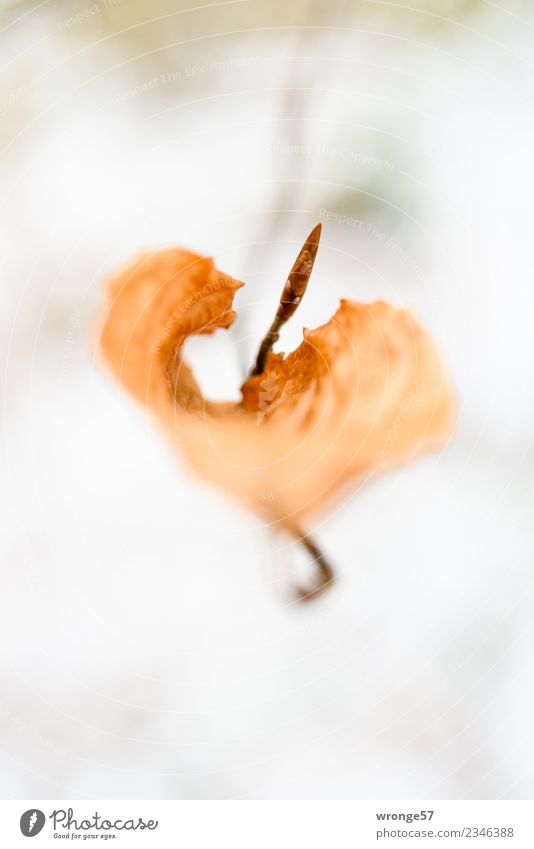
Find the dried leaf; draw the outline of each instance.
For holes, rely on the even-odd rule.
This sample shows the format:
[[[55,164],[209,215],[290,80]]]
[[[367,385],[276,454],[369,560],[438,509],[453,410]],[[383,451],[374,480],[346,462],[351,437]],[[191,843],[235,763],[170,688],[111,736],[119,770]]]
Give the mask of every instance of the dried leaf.
[[[419,452],[440,445],[452,431],[455,405],[450,385],[432,340],[407,312],[380,301],[367,304],[344,300],[331,320],[315,330],[305,330],[302,344],[288,355],[270,353],[262,373],[249,378],[243,385],[241,402],[217,403],[205,398],[182,354],[183,343],[189,336],[229,327],[235,316],[232,308],[234,293],[244,284],[216,270],[212,260],[176,248],[142,255],[111,280],[101,342],[105,358],[122,384],[157,415],[178,450],[202,478],[240,501],[291,527],[327,503],[346,483],[396,463],[404,463]]]

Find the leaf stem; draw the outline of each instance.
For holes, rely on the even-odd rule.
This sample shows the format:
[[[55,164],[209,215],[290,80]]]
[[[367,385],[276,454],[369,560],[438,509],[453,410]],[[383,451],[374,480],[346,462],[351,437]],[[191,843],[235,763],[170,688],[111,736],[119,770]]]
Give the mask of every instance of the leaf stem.
[[[314,540],[309,536],[301,532],[296,535],[297,541],[301,543],[311,556],[317,568],[317,573],[313,584],[309,588],[299,587],[297,589],[298,597],[303,601],[308,601],[313,600],[330,587],[331,587],[335,580],[335,573],[331,565],[322,551]]]

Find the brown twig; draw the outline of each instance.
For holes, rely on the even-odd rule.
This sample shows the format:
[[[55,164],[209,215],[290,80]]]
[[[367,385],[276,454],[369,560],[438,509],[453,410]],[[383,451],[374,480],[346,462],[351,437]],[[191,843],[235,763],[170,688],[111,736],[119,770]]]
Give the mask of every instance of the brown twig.
[[[279,332],[282,327],[295,312],[304,296],[317,254],[322,226],[319,222],[312,231],[301,249],[284,286],[276,315],[259,348],[255,364],[249,376],[261,374],[264,370],[267,357],[273,346],[279,340]]]
[[[279,337],[279,331],[297,309],[305,293],[311,275],[318,250],[322,227],[320,222],[314,227],[301,249],[285,283],[275,317],[259,348],[255,364],[249,376],[261,374],[264,370],[267,357]],[[317,573],[314,583],[307,589],[299,586],[297,590],[299,599],[306,601],[312,600],[324,592],[335,580],[334,570],[319,547],[311,538],[294,526],[290,529],[293,536],[310,554],[317,568]]]
[[[316,598],[332,585],[335,580],[335,574],[332,567],[326,558],[324,554],[313,540],[307,535],[301,533],[297,535],[298,541],[304,546],[311,556],[317,567],[318,574],[314,583],[310,588],[306,589],[302,587],[298,587],[297,592],[300,599],[304,601],[309,601]]]

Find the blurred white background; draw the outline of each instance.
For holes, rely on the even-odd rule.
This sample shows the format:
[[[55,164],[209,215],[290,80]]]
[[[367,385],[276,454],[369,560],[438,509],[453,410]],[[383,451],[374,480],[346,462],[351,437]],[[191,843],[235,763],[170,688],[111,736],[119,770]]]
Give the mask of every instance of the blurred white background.
[[[0,174],[2,415],[0,657],[0,792],[4,797],[217,798],[530,798],[534,792],[533,377],[534,6],[525,0],[437,0],[406,5],[382,0],[181,2],[137,0],[47,0],[39,4],[3,2],[0,18]],[[238,321],[231,331],[191,346],[192,362],[208,395],[235,397],[301,241],[320,218],[324,223],[322,244],[307,298],[280,341],[286,351],[299,341],[302,327],[327,321],[341,296],[365,300],[384,298],[411,308],[433,333],[450,367],[461,405],[457,432],[447,447],[358,490],[315,530],[341,577],[333,591],[313,605],[295,606],[291,593],[303,565],[299,551],[233,502],[200,486],[180,467],[153,422],[116,386],[98,359],[95,334],[104,276],[140,249],[173,243],[214,255],[219,268],[249,283],[237,297]]]

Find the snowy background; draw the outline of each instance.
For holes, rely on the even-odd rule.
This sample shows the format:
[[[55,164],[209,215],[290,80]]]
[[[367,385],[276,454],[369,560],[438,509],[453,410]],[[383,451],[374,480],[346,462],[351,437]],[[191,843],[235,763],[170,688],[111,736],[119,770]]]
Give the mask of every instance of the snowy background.
[[[0,356],[2,364],[2,446],[0,482],[0,792],[3,797],[77,798],[530,798],[534,792],[534,477],[534,296],[533,291],[534,9],[531,3],[434,0],[419,11],[389,2],[174,2],[49,0],[40,4],[2,3],[0,18]],[[142,247],[175,244],[215,256],[219,268],[249,283],[237,296],[238,321],[231,331],[190,345],[191,362],[210,396],[233,398],[271,315],[285,276],[304,237],[320,218],[324,223],[322,244],[307,298],[280,343],[286,351],[298,342],[302,328],[327,321],[341,296],[407,304],[431,330],[448,362],[460,401],[459,428],[447,447],[356,492],[315,530],[341,577],[333,591],[313,605],[296,606],[291,593],[306,564],[296,547],[228,499],[190,480],[145,412],[120,391],[100,363],[94,338],[104,276]]]

